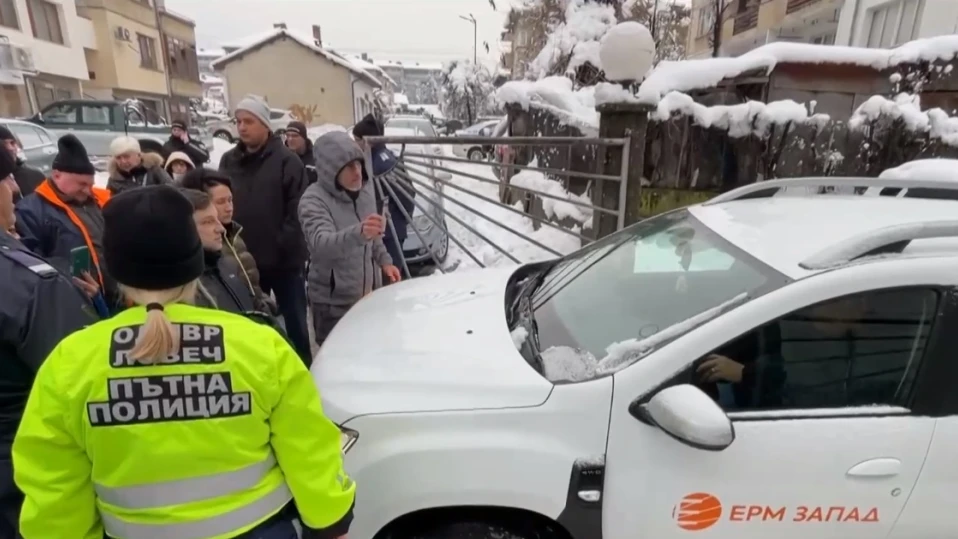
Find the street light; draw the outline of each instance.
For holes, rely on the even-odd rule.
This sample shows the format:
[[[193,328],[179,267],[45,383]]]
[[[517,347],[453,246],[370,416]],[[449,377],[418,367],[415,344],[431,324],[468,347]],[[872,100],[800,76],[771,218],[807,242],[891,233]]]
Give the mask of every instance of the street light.
[[[474,16],[470,13],[468,17],[460,15],[459,18],[471,23],[474,28],[474,47],[473,45],[474,53],[474,64],[477,64],[477,22]]]
[[[607,79],[627,86],[634,82],[638,82],[642,80],[653,64],[656,49],[654,40],[649,30],[643,24],[633,21],[629,21],[620,23],[608,30],[601,40],[599,54],[603,70]]]

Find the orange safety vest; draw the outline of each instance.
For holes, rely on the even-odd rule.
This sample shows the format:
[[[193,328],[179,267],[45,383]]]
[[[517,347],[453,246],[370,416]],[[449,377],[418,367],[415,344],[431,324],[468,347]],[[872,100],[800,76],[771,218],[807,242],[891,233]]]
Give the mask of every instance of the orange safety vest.
[[[64,211],[72,223],[79,229],[90,252],[93,264],[95,265],[99,282],[102,290],[104,286],[103,276],[98,255],[91,237],[86,227],[73,210],[66,203],[61,200],[50,184],[49,179],[35,189],[36,194],[51,204]],[[106,203],[110,200],[111,192],[105,189],[94,187],[91,190],[96,204],[102,209]]]

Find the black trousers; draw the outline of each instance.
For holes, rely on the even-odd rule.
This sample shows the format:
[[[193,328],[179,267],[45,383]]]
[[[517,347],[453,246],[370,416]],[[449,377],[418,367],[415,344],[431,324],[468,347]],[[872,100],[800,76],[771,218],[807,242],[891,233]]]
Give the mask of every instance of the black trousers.
[[[260,285],[265,294],[274,293],[279,310],[284,320],[286,332],[295,350],[307,366],[311,366],[312,358],[308,331],[307,314],[307,303],[305,287],[305,278],[303,270],[289,270],[281,272],[273,271],[266,272],[261,270],[260,275]]]

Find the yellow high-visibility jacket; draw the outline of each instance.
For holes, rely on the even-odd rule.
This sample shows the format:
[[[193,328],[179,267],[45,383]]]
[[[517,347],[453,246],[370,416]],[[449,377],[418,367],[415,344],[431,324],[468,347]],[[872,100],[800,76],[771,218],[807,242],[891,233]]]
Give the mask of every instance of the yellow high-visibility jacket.
[[[256,526],[294,500],[306,527],[322,530],[344,525],[352,518],[355,485],[343,471],[340,430],[323,413],[317,388],[302,361],[276,330],[231,313],[177,304],[164,309],[181,336],[180,352],[155,365],[141,365],[128,356],[147,311],[137,306],[64,338],[39,370],[12,448],[16,484],[26,496],[19,522],[24,539],[102,539],[103,533],[122,539],[181,538],[230,538]]]

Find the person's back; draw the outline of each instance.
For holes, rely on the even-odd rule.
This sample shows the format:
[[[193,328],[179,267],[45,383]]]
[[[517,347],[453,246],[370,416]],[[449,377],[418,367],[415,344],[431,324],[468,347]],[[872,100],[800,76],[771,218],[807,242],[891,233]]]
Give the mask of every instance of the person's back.
[[[309,373],[290,346],[271,328],[231,313],[190,306],[203,266],[203,249],[193,221],[191,204],[171,186],[144,187],[117,196],[107,207],[106,259],[127,297],[137,306],[63,339],[39,370],[13,445],[15,480],[25,497],[19,530],[25,539],[66,538],[101,539],[104,533],[115,538],[184,537],[221,539],[248,536],[268,539],[293,537],[296,516],[302,519],[306,538],[345,536],[351,520],[355,486],[343,471],[339,429],[323,415],[318,392]]]

